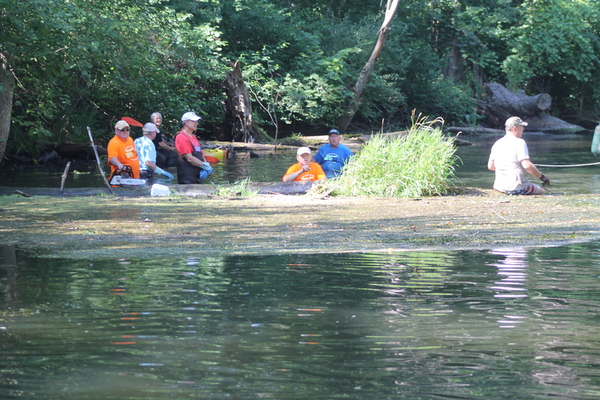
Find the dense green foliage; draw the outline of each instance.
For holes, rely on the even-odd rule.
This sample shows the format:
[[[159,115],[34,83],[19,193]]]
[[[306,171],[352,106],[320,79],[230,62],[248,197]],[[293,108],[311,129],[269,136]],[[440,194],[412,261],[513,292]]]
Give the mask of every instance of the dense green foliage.
[[[422,118],[416,121],[407,133],[394,137],[382,135],[374,135],[356,155],[344,166],[342,175],[338,178],[326,181],[325,186],[332,189],[333,194],[350,196],[405,197],[411,198],[444,194],[448,188],[448,181],[454,174],[455,147],[438,126],[434,127],[438,121],[430,122]]]
[[[271,132],[274,126],[288,133],[335,125],[352,95],[352,89],[375,44],[385,5],[378,0],[315,1],[263,0],[28,0],[0,0],[0,60],[9,60],[7,74],[15,83],[9,151],[36,155],[48,143],[86,140],[85,126],[91,126],[97,137],[109,138],[115,120],[126,115],[146,123],[151,112],[160,111],[165,118],[166,132],[172,134],[179,128],[178,119],[184,111],[194,110],[203,116],[199,134],[206,139],[222,137],[225,98],[223,82],[231,61],[240,60],[252,97],[256,122]],[[554,99],[553,115],[579,122],[583,119],[597,120],[600,115],[600,11],[593,0],[409,0],[401,2],[393,27],[364,95],[365,99],[350,130],[394,130],[410,124],[411,110],[444,118],[450,124],[477,122],[476,103],[485,82],[493,81],[534,94],[547,91]]]

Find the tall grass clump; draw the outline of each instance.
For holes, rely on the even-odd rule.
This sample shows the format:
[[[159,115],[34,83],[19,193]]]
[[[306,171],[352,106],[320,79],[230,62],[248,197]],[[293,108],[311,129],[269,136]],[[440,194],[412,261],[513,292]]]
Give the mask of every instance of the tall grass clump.
[[[455,153],[456,149],[451,140],[445,137],[441,129],[433,126],[437,122],[444,122],[439,119],[428,121],[424,118],[414,121],[412,126],[406,134],[393,138],[379,134],[372,136],[362,149],[347,163],[340,178],[326,182],[333,187],[332,194],[349,196],[404,197],[412,198],[426,196],[441,195],[449,189],[448,180],[454,176]]]

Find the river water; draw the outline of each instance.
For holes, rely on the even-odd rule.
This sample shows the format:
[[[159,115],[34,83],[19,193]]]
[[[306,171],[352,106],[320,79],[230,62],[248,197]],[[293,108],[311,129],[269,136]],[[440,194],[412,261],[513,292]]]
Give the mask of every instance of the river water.
[[[347,399],[599,399],[600,392],[600,242],[592,242],[558,247],[497,249],[486,251],[415,251],[399,254],[327,254],[256,257],[198,257],[151,260],[114,258],[101,261],[40,259],[3,247],[0,308],[0,396],[4,399]]]
[[[499,248],[477,251],[412,251],[395,254],[336,254],[204,257],[201,252],[190,258],[73,260],[40,258],[0,244],[0,398],[5,399],[366,399],[600,399],[600,241],[553,247],[533,248]],[[533,162],[547,164],[579,164],[597,161],[589,151],[591,136],[575,135],[560,137],[535,133],[527,137]],[[216,166],[214,182],[232,182],[244,176],[254,181],[277,181],[294,158],[292,151],[271,155],[267,152],[257,159],[243,158]],[[496,137],[473,137],[474,145],[457,150],[462,163],[456,167],[459,184],[490,188],[494,174],[485,168],[490,147]],[[552,180],[551,189],[559,193],[600,193],[597,166],[574,168],[541,168]],[[2,185],[55,186],[61,172],[30,171],[13,173],[2,172]],[[79,185],[75,180],[102,181],[92,173],[69,179],[67,187]]]

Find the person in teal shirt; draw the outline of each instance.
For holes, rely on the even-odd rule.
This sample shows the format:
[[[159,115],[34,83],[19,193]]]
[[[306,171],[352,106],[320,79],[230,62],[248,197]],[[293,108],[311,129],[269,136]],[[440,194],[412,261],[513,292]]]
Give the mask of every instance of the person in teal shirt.
[[[154,174],[161,174],[170,180],[174,178],[174,176],[156,165],[156,149],[153,140],[159,131],[157,127],[154,123],[146,123],[142,129],[143,133],[143,136],[135,139],[134,143],[138,154],[140,167],[140,178],[145,179],[152,179]]]
[[[341,175],[341,169],[345,164],[353,155],[352,151],[345,145],[340,143],[341,139],[341,133],[336,129],[331,129],[329,132],[329,143],[322,146],[314,157],[314,161],[321,165],[328,179],[330,179]]]

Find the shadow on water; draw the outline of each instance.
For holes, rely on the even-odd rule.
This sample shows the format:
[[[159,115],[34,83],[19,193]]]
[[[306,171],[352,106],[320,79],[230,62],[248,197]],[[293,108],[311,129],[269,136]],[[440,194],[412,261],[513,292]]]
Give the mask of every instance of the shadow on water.
[[[600,302],[600,242],[544,248],[496,249],[492,251],[416,251],[397,254],[331,254],[254,257],[197,257],[154,260],[132,259],[109,259],[101,261],[37,259],[3,246],[0,261],[1,292],[0,342],[2,346],[0,390],[4,398],[43,399],[113,399],[234,398],[323,399],[346,398],[377,399],[408,398],[433,399],[447,398],[478,399],[536,398],[593,399],[600,393],[598,337]]]
[[[219,163],[214,168],[214,172],[205,183],[220,184],[234,183],[247,178],[253,182],[279,182],[289,166],[296,162],[293,150],[282,150],[275,152],[267,150],[260,152],[260,158],[251,158],[249,153],[239,153],[237,159]],[[559,135],[527,132],[523,135],[528,144],[532,161],[537,164],[564,165],[593,163],[600,161],[599,157],[594,157],[590,150],[592,137],[588,134],[571,134]],[[466,137],[474,146],[462,146],[457,149],[457,155],[461,160],[456,166],[456,185],[483,188],[492,188],[494,173],[487,170],[487,162],[491,145],[502,136],[486,135],[472,135]],[[540,168],[551,180],[550,190],[557,193],[580,194],[591,194],[600,193],[600,165],[575,168]],[[62,171],[29,170],[15,171],[3,170],[0,174],[0,186],[17,187],[60,187]],[[104,183],[95,166],[91,166],[81,174],[70,173],[65,183],[65,188],[96,187],[103,187]],[[157,183],[168,184],[168,181],[158,178]]]

